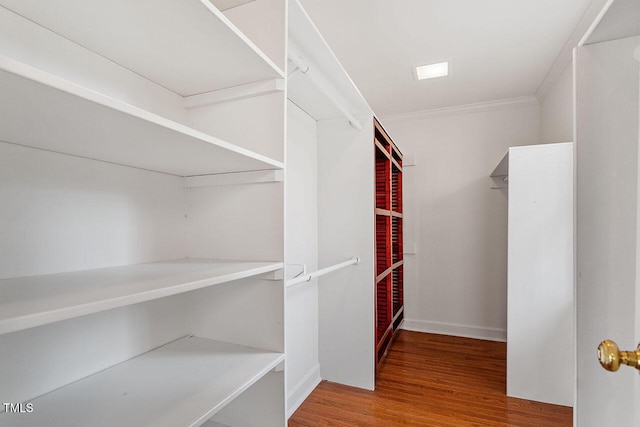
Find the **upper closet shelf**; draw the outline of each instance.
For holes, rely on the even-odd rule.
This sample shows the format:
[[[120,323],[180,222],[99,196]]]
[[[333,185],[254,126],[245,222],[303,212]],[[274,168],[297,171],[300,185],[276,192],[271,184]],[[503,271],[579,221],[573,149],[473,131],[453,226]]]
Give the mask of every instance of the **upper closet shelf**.
[[[282,169],[284,165],[277,161],[141,109],[88,89],[9,58],[0,56],[0,97],[3,101],[0,105],[0,140],[6,142],[181,176],[189,176],[255,170]]]
[[[115,308],[143,302],[266,273],[283,268],[283,262],[261,262],[227,261],[200,259],[182,259],[177,261],[158,262],[38,276],[32,276],[0,280],[0,334],[8,333]]]
[[[290,65],[290,76],[288,80],[288,98],[318,121],[322,120],[347,117],[349,121],[357,120],[357,115],[372,115],[372,109],[361,94],[299,2],[300,1],[289,1],[289,26],[288,41]],[[304,69],[300,69],[296,64],[304,64]]]
[[[494,170],[490,175],[490,177],[495,178],[503,178],[508,176],[509,164],[509,149],[507,151],[498,164]]]
[[[17,427],[54,426],[65,427],[74,426],[163,427],[186,426],[199,426],[283,361],[283,354],[195,337],[185,337],[108,369],[32,400],[34,411],[29,413],[0,414],[0,424]]]
[[[509,160],[509,153],[510,149],[509,148],[494,170],[490,176],[495,184],[489,188],[491,189],[508,189]]]
[[[20,0],[0,0],[1,5],[86,48],[105,57],[182,96],[189,96],[224,88],[275,78],[282,78],[285,74],[208,0],[66,0],[62,1]]]

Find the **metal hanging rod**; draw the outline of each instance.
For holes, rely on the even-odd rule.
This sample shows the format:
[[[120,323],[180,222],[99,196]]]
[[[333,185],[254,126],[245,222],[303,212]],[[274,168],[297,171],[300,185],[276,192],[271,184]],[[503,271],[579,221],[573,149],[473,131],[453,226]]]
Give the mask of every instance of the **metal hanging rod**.
[[[291,75],[297,71],[308,77],[309,81],[324,94],[344,116],[349,122],[351,126],[359,130],[363,129],[362,125],[358,119],[352,114],[348,110],[343,101],[341,96],[332,89],[331,86],[323,76],[316,70],[311,72],[311,65],[305,60],[303,58],[298,49],[294,44],[290,42],[288,55],[289,59],[296,67],[290,74]]]
[[[287,281],[285,286],[288,288],[299,285],[304,283],[309,282],[313,279],[324,275],[343,268],[352,265],[359,264],[361,258],[357,257],[354,257],[346,261],[339,263],[333,265],[316,271],[309,274],[304,274],[300,276]]]

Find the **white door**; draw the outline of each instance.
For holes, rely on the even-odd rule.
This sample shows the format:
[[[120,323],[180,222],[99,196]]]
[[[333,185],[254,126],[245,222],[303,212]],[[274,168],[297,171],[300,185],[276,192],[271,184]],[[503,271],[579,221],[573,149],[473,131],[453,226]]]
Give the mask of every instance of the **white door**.
[[[577,286],[576,290],[577,318],[577,401],[575,422],[581,427],[612,425],[640,426],[640,377],[635,369],[623,365],[618,372],[606,372],[597,361],[597,345],[604,339],[615,340],[622,350],[635,350],[640,338],[640,288],[637,283],[640,279],[639,172],[638,150],[640,65],[634,58],[634,52],[640,44],[640,37],[629,37],[576,48],[575,57],[576,87],[577,255]]]

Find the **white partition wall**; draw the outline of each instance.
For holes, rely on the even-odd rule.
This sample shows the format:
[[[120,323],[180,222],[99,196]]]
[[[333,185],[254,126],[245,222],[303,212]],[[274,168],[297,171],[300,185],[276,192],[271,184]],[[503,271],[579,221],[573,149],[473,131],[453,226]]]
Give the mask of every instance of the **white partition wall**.
[[[509,148],[508,156],[508,264],[507,349],[507,395],[520,398],[573,407],[574,401],[573,275],[573,142]]]
[[[638,201],[638,169],[640,70],[639,57],[640,35],[587,45],[577,48],[575,55],[576,91],[577,186],[577,400],[576,422],[580,426],[596,426],[613,423],[619,425],[638,425],[640,418],[638,407],[640,379],[636,371],[623,366],[615,373],[605,371],[598,363],[595,350],[603,339],[613,340],[624,350],[634,350],[640,339],[638,260]],[[637,28],[638,16],[622,8],[623,15],[614,15],[614,21],[605,20],[604,30],[613,30],[617,39],[627,19],[633,17],[631,28]],[[637,7],[637,2],[622,2],[632,6]]]
[[[288,280],[301,273],[303,263],[309,272],[318,270],[318,188],[317,125],[314,119],[290,101],[287,112],[287,141],[286,218],[286,276]],[[320,369],[318,355],[318,279],[310,282],[287,289],[286,334],[287,374],[287,406],[289,416],[299,406],[320,381]]]
[[[374,342],[374,180],[373,113],[297,0],[289,0],[289,60],[287,95],[291,102],[288,111],[287,151],[294,155],[300,155],[298,144],[309,144],[314,137],[317,141],[317,161],[315,171],[309,167],[294,174],[287,170],[287,180],[303,180],[307,182],[287,182],[287,223],[293,226],[303,222],[290,216],[315,204],[317,208],[317,248],[309,248],[316,238],[308,229],[297,235],[287,234],[287,264],[299,263],[301,259],[317,256],[317,265],[321,269],[359,256],[360,263],[320,277],[316,283],[298,285],[310,287],[306,290],[287,289],[288,302],[296,300],[301,305],[288,309],[290,322],[298,321],[309,328],[307,333],[318,335],[316,354],[322,379],[373,390],[375,377]],[[288,356],[305,355],[307,362],[289,360],[289,366],[297,366],[288,372],[290,406],[287,411],[291,414],[320,378],[308,348],[302,348],[307,338],[299,325],[289,325],[287,337]],[[316,309],[318,314],[317,324],[307,316]],[[315,120],[314,136],[307,133],[313,128],[305,122]],[[300,342],[292,342],[295,335]],[[317,193],[309,193],[316,187]],[[303,208],[299,203],[310,205]]]
[[[319,343],[321,374],[324,379],[371,390],[375,387],[374,274],[374,180],[373,121],[371,116],[360,116],[363,130],[354,129],[345,119],[326,120],[319,122],[318,156],[319,160],[318,202],[319,212],[319,261],[321,265],[330,265],[355,256],[361,257],[361,264],[336,272],[319,280]]]

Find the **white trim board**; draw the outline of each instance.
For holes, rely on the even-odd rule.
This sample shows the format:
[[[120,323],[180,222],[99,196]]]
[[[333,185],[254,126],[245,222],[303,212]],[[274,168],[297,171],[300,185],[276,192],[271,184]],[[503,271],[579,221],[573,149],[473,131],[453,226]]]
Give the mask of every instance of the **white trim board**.
[[[411,331],[455,336],[478,339],[502,342],[506,342],[506,329],[485,327],[470,325],[462,325],[458,324],[410,319],[405,318],[402,329]]]
[[[313,391],[322,380],[320,373],[320,365],[316,364],[296,385],[288,394],[287,399],[286,417],[289,419],[305,400]]]
[[[384,123],[396,122],[403,122],[438,117],[466,114],[505,109],[539,105],[538,99],[532,95],[522,97],[503,99],[484,102],[455,106],[405,113],[384,116],[380,118]]]

